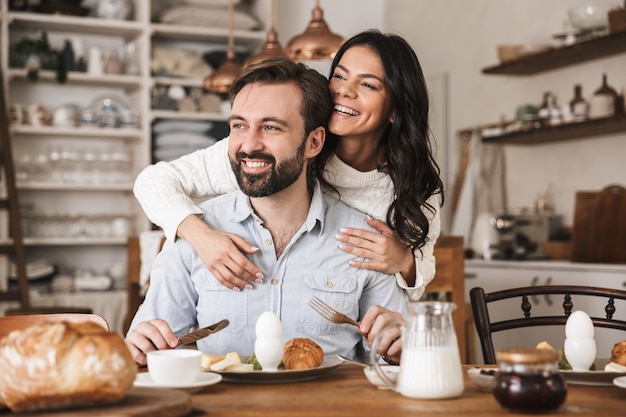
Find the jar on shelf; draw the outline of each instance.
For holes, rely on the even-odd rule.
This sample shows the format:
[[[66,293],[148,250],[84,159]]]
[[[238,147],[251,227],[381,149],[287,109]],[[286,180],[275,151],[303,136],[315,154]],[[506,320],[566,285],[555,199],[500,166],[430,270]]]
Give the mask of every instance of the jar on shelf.
[[[567,393],[567,386],[563,376],[558,369],[558,355],[557,351],[531,348],[510,348],[496,352],[499,368],[495,378],[494,396],[500,405],[505,409],[512,412],[531,413],[543,413],[555,411],[564,403]]]
[[[589,118],[598,118],[615,116],[618,97],[616,90],[609,86],[606,73],[603,76],[602,85],[595,91],[589,102]]]

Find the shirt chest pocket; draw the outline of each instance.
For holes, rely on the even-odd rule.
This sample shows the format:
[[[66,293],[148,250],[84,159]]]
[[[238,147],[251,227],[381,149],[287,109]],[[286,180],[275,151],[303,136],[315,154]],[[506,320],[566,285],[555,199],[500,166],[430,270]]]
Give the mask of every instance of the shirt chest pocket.
[[[359,313],[359,295],[357,279],[356,275],[326,271],[313,270],[305,272],[304,277],[304,286],[302,294],[301,322],[304,329],[311,335],[336,334],[340,331],[340,326],[345,326],[345,324],[338,325],[329,321],[317,313],[308,305],[306,301],[313,296],[317,297],[337,310],[357,320]]]
[[[248,306],[247,291],[234,291],[222,285],[211,274],[207,273],[200,276],[195,279],[195,284],[198,294],[197,313],[198,323],[214,323],[225,318],[229,320],[229,326],[222,330],[223,333],[237,334],[244,330],[247,325]]]

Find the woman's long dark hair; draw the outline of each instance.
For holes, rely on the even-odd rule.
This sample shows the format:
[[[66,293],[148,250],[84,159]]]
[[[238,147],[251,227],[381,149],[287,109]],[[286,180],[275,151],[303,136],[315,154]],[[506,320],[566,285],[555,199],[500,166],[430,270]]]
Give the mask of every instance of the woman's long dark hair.
[[[391,94],[395,110],[393,123],[388,126],[383,142],[385,154],[378,169],[389,174],[394,184],[395,195],[387,214],[387,224],[395,231],[399,238],[413,249],[421,248],[427,242],[430,222],[422,210],[424,208],[433,213],[440,208],[431,206],[427,201],[433,194],[441,194],[441,201],[443,205],[443,185],[440,175],[440,170],[433,156],[428,122],[429,104],[427,87],[419,61],[413,49],[402,37],[392,34],[384,34],[377,30],[369,30],[358,34],[345,42],[339,50],[332,63],[330,77],[346,51],[355,46],[367,46],[378,54],[383,64],[387,85]],[[322,179],[326,164],[336,149],[338,138],[329,131],[326,142],[322,151],[312,163],[313,172],[326,188],[336,191],[332,185]]]

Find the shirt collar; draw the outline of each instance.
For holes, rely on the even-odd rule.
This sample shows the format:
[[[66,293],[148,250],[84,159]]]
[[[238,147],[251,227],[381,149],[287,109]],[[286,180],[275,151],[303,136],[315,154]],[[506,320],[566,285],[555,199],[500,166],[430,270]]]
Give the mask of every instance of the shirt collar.
[[[314,179],[314,188],[308,215],[304,225],[307,232],[312,232],[316,230],[319,235],[323,232],[324,220],[324,215],[327,203],[321,190],[321,187],[317,179]],[[257,218],[251,205],[249,197],[241,191],[236,191],[235,209],[234,210],[230,217],[231,221],[241,223],[250,217]]]

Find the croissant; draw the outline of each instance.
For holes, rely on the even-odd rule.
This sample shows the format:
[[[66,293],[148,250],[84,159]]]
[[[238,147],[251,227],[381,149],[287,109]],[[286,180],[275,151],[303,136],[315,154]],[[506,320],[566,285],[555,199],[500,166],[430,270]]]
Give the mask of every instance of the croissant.
[[[287,369],[304,369],[315,368],[321,365],[324,359],[324,353],[322,348],[314,341],[308,338],[294,338],[285,343],[283,353],[282,361]]]
[[[610,361],[626,367],[626,339],[615,344],[613,348],[612,348]]]
[[[133,383],[137,372],[137,367],[121,335],[108,332],[97,324],[88,323],[47,322],[20,330],[13,331],[0,340],[0,396],[12,411],[29,411],[114,403],[122,400]]]

